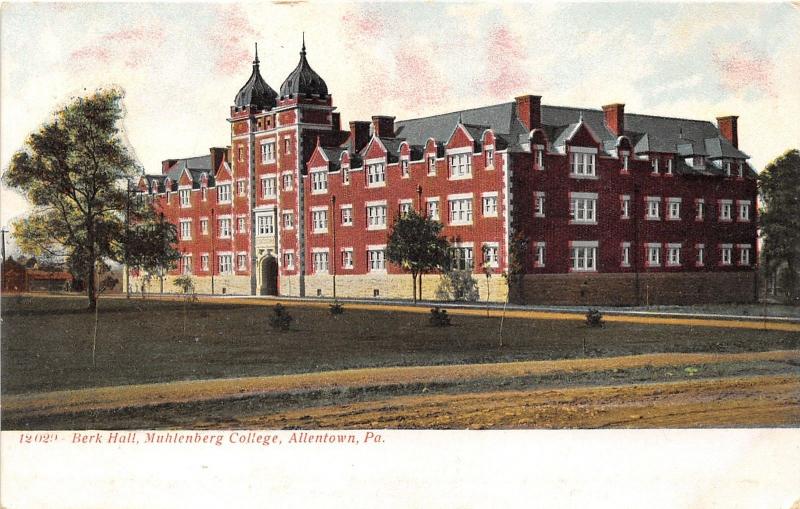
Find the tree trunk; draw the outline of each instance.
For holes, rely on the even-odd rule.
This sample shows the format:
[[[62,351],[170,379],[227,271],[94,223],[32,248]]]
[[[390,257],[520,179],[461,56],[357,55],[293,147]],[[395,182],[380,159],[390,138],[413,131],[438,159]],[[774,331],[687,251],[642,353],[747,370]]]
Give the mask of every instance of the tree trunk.
[[[413,270],[411,274],[412,276],[413,287],[412,292],[413,300],[416,304],[417,298],[417,275]]]
[[[422,288],[422,284],[423,276],[421,271],[418,276],[419,280],[418,287],[418,291],[419,295],[418,300],[422,300],[423,289]]]
[[[89,268],[86,275],[86,289],[88,300],[88,311],[94,311],[97,306],[96,272],[93,249],[90,253],[90,257]]]

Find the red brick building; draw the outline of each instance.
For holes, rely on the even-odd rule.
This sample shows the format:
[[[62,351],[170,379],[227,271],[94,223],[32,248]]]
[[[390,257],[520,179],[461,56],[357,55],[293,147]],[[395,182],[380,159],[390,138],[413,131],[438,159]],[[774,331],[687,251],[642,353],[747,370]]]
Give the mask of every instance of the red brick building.
[[[542,105],[540,96],[524,95],[506,103],[403,121],[377,114],[369,121],[353,121],[345,131],[324,80],[309,66],[304,45],[297,65],[276,93],[261,77],[257,54],[251,76],[236,96],[230,113],[231,143],[227,148],[212,148],[207,156],[163,161],[162,174],[143,176],[139,186],[178,228],[183,259],[171,275],[195,274],[200,292],[332,296],[334,279],[338,296],[411,298],[411,277],[385,259],[385,248],[392,221],[410,207],[440,220],[453,246],[454,266],[473,272],[484,299],[505,300],[511,238],[516,231],[523,240],[524,283],[511,299],[533,303],[588,304],[675,303],[752,300],[755,294],[756,204],[755,173],[738,147],[737,116],[721,117],[712,122],[626,113],[623,103],[588,109]],[[439,275],[424,276],[423,298],[434,298]]]

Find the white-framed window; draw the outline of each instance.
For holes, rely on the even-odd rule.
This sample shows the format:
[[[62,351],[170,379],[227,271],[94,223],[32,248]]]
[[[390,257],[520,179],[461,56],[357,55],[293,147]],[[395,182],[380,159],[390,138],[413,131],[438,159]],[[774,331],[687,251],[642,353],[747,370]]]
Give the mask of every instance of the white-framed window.
[[[385,164],[382,162],[367,164],[367,185],[371,187],[372,186],[378,186],[385,185]]]
[[[312,253],[314,273],[327,273],[329,269],[328,250],[319,250]]]
[[[283,258],[284,268],[291,270],[294,269],[294,252],[292,251],[285,251],[283,255]]]
[[[243,162],[245,159],[245,151],[244,147],[240,146],[238,149],[237,154],[238,152],[238,160],[239,162]]]
[[[191,240],[192,236],[191,234],[192,226],[192,222],[190,218],[186,220],[180,220],[180,236],[181,240]]]
[[[219,254],[218,257],[218,272],[221,274],[233,274],[233,256],[230,254]]]
[[[240,217],[238,218],[237,219],[237,231],[240,233],[246,233],[246,218],[244,217]]]
[[[407,216],[410,212],[412,208],[412,200],[408,199],[404,199],[399,201],[399,215],[401,218]]]
[[[231,203],[231,184],[220,184],[216,186],[217,192],[217,199],[218,203]]]
[[[178,191],[180,204],[181,208],[186,208],[191,207],[191,189],[181,189]]]
[[[439,202],[439,198],[428,198],[426,201],[427,215],[431,220],[440,221]]]
[[[343,185],[349,185],[350,181],[350,168],[346,166],[342,166],[342,179]]]
[[[382,247],[368,246],[367,253],[368,268],[370,272],[385,271],[386,267],[385,262],[385,246]]]
[[[673,160],[674,159],[670,158],[668,159],[667,160],[667,169],[666,174],[668,175],[672,175],[673,173]]]
[[[274,216],[271,214],[261,214],[256,216],[257,226],[256,234],[259,236],[268,235],[273,235],[275,232]]]
[[[204,235],[208,235],[209,231],[208,226],[209,228],[209,222],[207,218],[201,218],[200,221],[200,226],[201,234]]]
[[[188,254],[184,254],[181,258],[181,262],[182,274],[187,275],[192,273],[193,266],[192,265],[192,255]]]
[[[582,177],[596,177],[596,172],[595,161],[596,155],[595,153],[579,152],[574,148],[570,152],[570,176],[579,178]]]
[[[497,217],[498,213],[497,203],[498,199],[497,193],[496,192],[492,193],[483,193],[482,198],[482,215],[485,217]]]
[[[472,197],[459,197],[448,197],[449,219],[449,223],[452,225],[465,225],[472,224]]]
[[[311,173],[312,189],[312,194],[319,194],[326,193],[328,189],[328,170],[322,171],[315,171]]]
[[[732,165],[731,161],[725,161],[723,162],[723,166],[725,173],[726,177],[730,177],[732,173]]]
[[[495,152],[493,147],[487,147],[485,151],[485,156],[484,165],[486,169],[494,169],[494,154]]]
[[[428,172],[427,170],[428,176],[435,176],[436,174],[436,164],[435,157],[433,156],[428,156],[427,162]]]
[[[738,161],[738,176],[739,178],[743,178],[744,176],[744,164],[742,161]]]
[[[621,219],[630,219],[630,195],[620,195],[621,211]]]
[[[218,226],[219,238],[231,238],[231,226],[232,221],[231,218],[219,218],[218,221]]]
[[[237,256],[237,267],[239,271],[247,270],[247,254],[243,253],[239,253]]]
[[[261,194],[262,198],[273,198],[277,197],[277,177],[261,177]]]
[[[324,208],[312,209],[312,217],[313,233],[326,233],[328,229],[328,217],[327,219],[328,211],[326,207]]]
[[[598,241],[575,241],[570,243],[571,263],[571,270],[580,272],[583,271],[597,271],[597,257]]]
[[[597,198],[597,193],[570,193],[570,218],[572,223],[596,224]]]
[[[732,261],[732,254],[733,246],[730,244],[721,244],[720,247],[720,265],[731,265]]]
[[[534,217],[545,217],[545,193],[537,191],[538,192],[534,192]]]
[[[647,255],[647,266],[652,267],[659,267],[661,264],[661,245],[657,243],[646,243]]]
[[[499,243],[484,243],[482,247],[483,261],[483,266],[486,267],[495,268],[499,267]]]
[[[367,225],[367,230],[385,229],[387,224],[386,219],[386,214],[387,208],[385,204],[366,205]]]
[[[294,215],[293,211],[283,211],[282,214],[283,220],[283,224],[284,228],[290,230],[294,228]]]
[[[353,248],[343,248],[341,251],[341,267],[344,269],[353,269]]]
[[[545,267],[546,246],[545,242],[536,242],[534,246],[534,267]]]
[[[666,266],[679,266],[681,263],[681,244],[667,244],[667,253]]]
[[[696,254],[695,265],[701,267],[699,266],[704,266],[705,258],[705,244],[696,244],[695,246]]]
[[[240,196],[244,196],[246,193],[246,181],[244,180],[239,180],[236,182],[237,186],[237,194]]]
[[[261,155],[262,163],[268,163],[275,162],[276,159],[275,154],[275,147],[276,145],[274,141],[269,141],[261,143]]]
[[[449,156],[450,179],[456,179],[471,178],[472,174],[472,155],[469,153],[461,153],[459,154],[454,154]]]
[[[450,251],[452,267],[455,270],[472,270],[474,266],[473,251],[472,246],[458,246],[450,248]]]
[[[667,199],[668,211],[668,220],[681,220],[680,210],[681,202],[681,198],[676,198],[672,197]]]
[[[749,266],[750,264],[751,245],[747,244],[740,244],[737,246],[739,249],[739,265],[745,266]]]
[[[288,191],[293,190],[293,181],[294,183],[293,175],[290,173],[284,173],[282,176],[282,188],[284,191]]]
[[[352,205],[345,205],[341,207],[341,224],[344,226],[353,226],[353,209]]]
[[[209,269],[209,255],[204,253],[205,254],[201,254],[200,261],[201,259],[201,270],[204,271],[208,271]]]
[[[703,221],[705,216],[705,203],[704,199],[695,199],[695,213],[696,211],[695,220],[698,221]]]
[[[651,162],[652,172],[654,174],[659,174],[659,160],[658,158],[654,158]]]
[[[628,172],[629,170],[629,164],[630,156],[628,151],[622,151],[621,153],[621,157],[623,164],[622,168],[622,172]]]
[[[738,206],[738,220],[741,222],[750,222],[750,201],[741,200],[737,202]]]
[[[651,197],[649,195],[646,199],[646,220],[660,220],[660,207],[661,197]]]
[[[401,172],[401,177],[404,178],[408,178],[409,176],[409,161],[407,158],[403,158],[400,162]]]
[[[621,242],[621,267],[630,267],[630,256],[631,242]]]
[[[732,220],[732,200],[719,200],[719,221],[728,222]]]
[[[290,154],[291,152],[291,138],[289,137],[285,137],[284,140],[284,154]]]
[[[544,149],[542,148],[537,148],[535,151],[535,165],[536,169],[542,171],[545,169],[544,164]]]

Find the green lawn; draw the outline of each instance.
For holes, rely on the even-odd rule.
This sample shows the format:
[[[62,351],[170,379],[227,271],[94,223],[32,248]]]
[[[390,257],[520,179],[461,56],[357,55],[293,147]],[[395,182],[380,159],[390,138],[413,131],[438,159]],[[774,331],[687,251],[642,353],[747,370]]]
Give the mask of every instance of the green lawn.
[[[506,347],[499,347],[499,318],[454,316],[452,328],[429,328],[425,314],[349,310],[335,318],[325,308],[288,308],[295,320],[291,331],[277,333],[268,326],[269,307],[212,303],[191,305],[187,333],[182,334],[183,308],[179,302],[129,300],[102,300],[100,306],[95,368],[91,360],[94,315],[83,311],[84,298],[2,297],[2,390],[4,394],[44,391],[82,387],[195,379],[282,374],[363,367],[493,362],[581,357],[585,338],[588,356],[612,356],[656,352],[733,352],[800,348],[800,333],[790,332],[611,323],[600,329],[591,329],[576,321],[505,319],[503,334]]]

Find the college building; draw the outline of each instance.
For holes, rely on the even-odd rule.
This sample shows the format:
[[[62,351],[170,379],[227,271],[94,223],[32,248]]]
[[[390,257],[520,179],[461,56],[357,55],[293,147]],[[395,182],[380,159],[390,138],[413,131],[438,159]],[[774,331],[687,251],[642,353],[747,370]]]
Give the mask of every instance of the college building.
[[[386,259],[387,238],[394,220],[411,208],[442,223],[456,269],[472,271],[482,299],[540,304],[611,305],[744,302],[756,299],[756,174],[738,144],[737,116],[718,117],[715,122],[627,113],[624,104],[608,104],[597,109],[544,105],[539,95],[522,95],[505,103],[400,121],[384,114],[343,126],[324,79],[310,67],[304,43],[298,64],[276,92],[261,76],[257,52],[250,77],[238,92],[230,109],[231,144],[212,148],[206,156],[163,160],[161,173],[141,176],[137,190],[178,227],[180,262],[160,282],[146,281],[143,274],[133,271],[130,284],[136,291],[177,291],[170,281],[181,274],[191,274],[200,293],[332,297],[335,288],[338,297],[411,299],[411,275]],[[524,274],[510,297],[506,277],[513,245]],[[435,299],[440,274],[423,276],[423,299]]]

